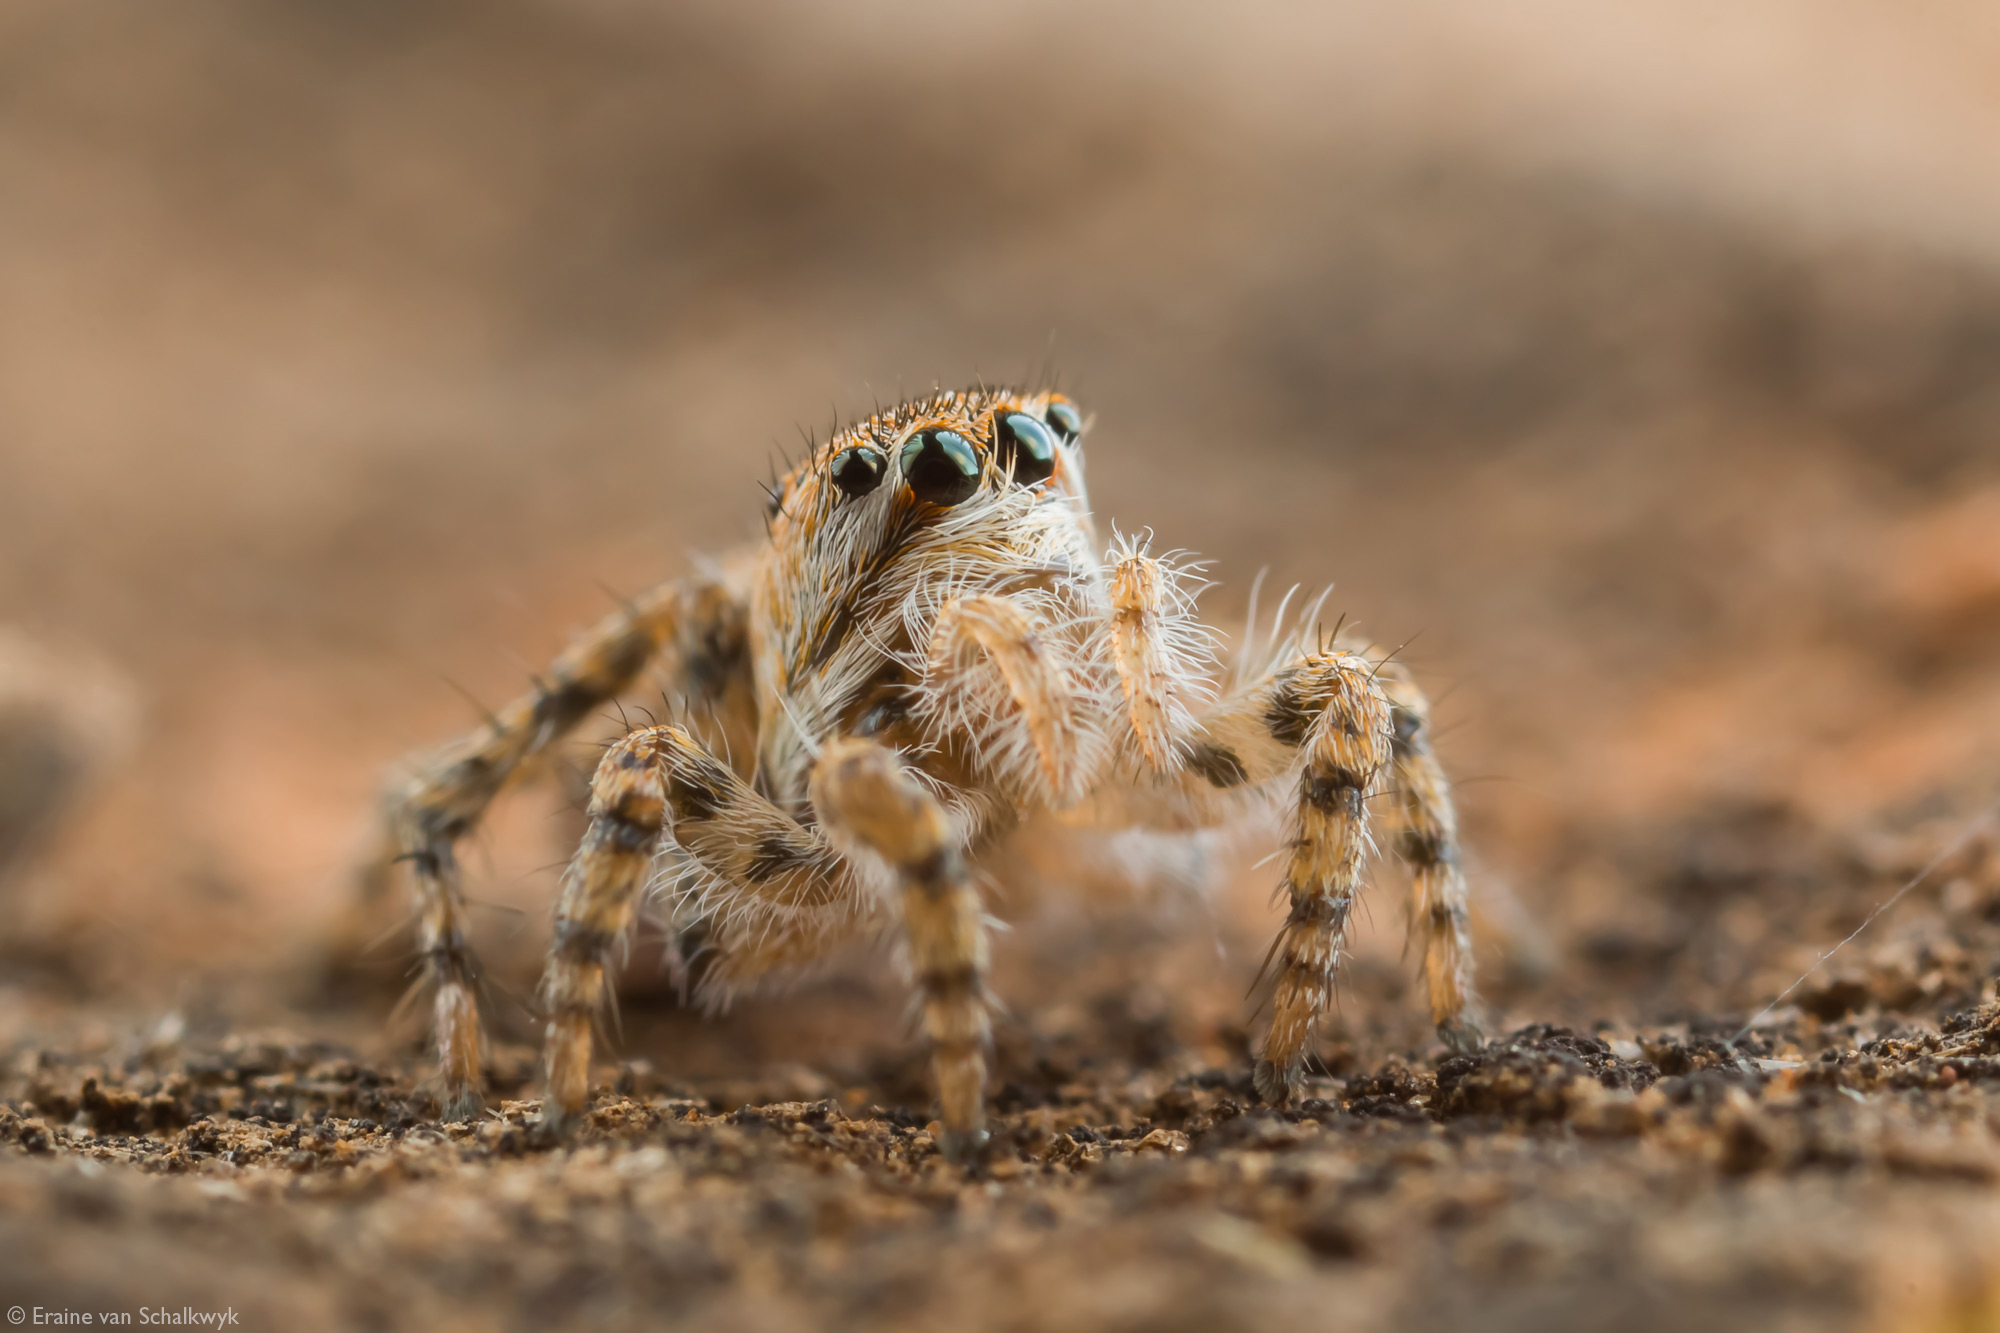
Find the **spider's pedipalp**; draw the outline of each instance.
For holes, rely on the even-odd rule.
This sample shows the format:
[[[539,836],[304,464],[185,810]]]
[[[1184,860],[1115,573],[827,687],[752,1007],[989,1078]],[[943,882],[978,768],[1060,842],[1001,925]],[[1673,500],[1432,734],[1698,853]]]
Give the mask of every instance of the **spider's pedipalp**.
[[[986,763],[1016,789],[1035,788],[1027,773],[1039,772],[1048,804],[1063,805],[1074,799],[1085,768],[1076,685],[1060,648],[1045,626],[1039,628],[1019,600],[999,595],[975,595],[951,599],[935,616],[921,698],[938,731],[973,735]]]
[[[1113,658],[1124,697],[1131,731],[1144,762],[1159,774],[1175,774],[1187,757],[1182,741],[1194,731],[1194,712],[1212,697],[1210,678],[1214,662],[1214,634],[1193,615],[1197,565],[1176,563],[1173,555],[1151,556],[1144,540],[1117,534],[1110,555],[1109,588]]]

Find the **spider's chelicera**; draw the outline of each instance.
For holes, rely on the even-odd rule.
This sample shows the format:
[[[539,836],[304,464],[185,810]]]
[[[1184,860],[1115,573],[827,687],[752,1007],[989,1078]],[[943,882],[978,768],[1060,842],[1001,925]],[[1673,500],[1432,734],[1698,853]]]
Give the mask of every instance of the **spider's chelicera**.
[[[1428,742],[1426,702],[1401,666],[1362,646],[1291,635],[1223,687],[1212,633],[1196,618],[1194,566],[1124,536],[1100,544],[1084,490],[1081,413],[1060,394],[978,390],[907,403],[836,433],[774,489],[767,544],[722,566],[666,584],[604,622],[557,661],[546,682],[431,762],[390,797],[389,823],[414,876],[449,1116],[463,1117],[481,1106],[481,1037],[453,847],[530,760],[655,669],[681,707],[674,722],[632,729],[605,752],[593,779],[587,830],[564,881],[543,981],[547,1123],[566,1126],[586,1103],[593,1020],[606,998],[607,963],[648,887],[658,888],[678,929],[698,928],[712,954],[699,993],[714,1004],[876,928],[899,936],[920,996],[949,1155],[966,1156],[981,1145],[989,1022],[987,927],[973,867],[998,837],[1039,811],[1103,829],[1202,827],[1276,805],[1289,823],[1284,888],[1290,909],[1270,957],[1272,1019],[1254,1073],[1260,1095],[1281,1104],[1297,1091],[1313,1028],[1325,1008],[1371,840],[1371,794],[1393,792],[1382,813],[1411,872],[1434,1021],[1453,1045],[1468,1043],[1469,929],[1452,802]]]

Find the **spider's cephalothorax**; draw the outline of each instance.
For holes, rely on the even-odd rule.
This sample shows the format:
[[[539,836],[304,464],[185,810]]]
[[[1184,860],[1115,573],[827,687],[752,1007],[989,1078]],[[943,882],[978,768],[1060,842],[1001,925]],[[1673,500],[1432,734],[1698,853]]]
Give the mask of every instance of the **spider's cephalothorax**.
[[[593,781],[589,827],[564,883],[541,996],[547,1012],[545,1119],[559,1127],[585,1102],[593,1017],[605,999],[607,961],[650,881],[661,881],[676,925],[698,927],[714,957],[700,984],[711,1002],[819,957],[872,924],[898,929],[921,997],[950,1152],[981,1143],[988,1017],[986,924],[970,867],[998,834],[1037,809],[1067,810],[1071,822],[1181,826],[1236,818],[1253,802],[1281,803],[1292,828],[1284,885],[1291,909],[1273,953],[1273,1015],[1255,1075],[1262,1096],[1281,1103],[1297,1088],[1313,1025],[1325,1007],[1370,842],[1369,795],[1392,789],[1396,848],[1410,865],[1434,1018],[1449,1041],[1468,1041],[1469,933],[1452,804],[1426,735],[1426,705],[1405,672],[1357,647],[1315,648],[1297,639],[1219,692],[1210,632],[1195,618],[1188,567],[1124,538],[1101,548],[1087,507],[1078,409],[1060,394],[978,390],[904,404],[833,435],[771,490],[768,544],[725,567],[668,584],[608,620],[557,662],[549,681],[432,763],[391,797],[391,823],[418,882],[421,946],[436,988],[435,1016],[451,1114],[479,1106],[480,1041],[452,849],[512,774],[657,663],[684,707],[677,722],[634,729],[606,751]]]

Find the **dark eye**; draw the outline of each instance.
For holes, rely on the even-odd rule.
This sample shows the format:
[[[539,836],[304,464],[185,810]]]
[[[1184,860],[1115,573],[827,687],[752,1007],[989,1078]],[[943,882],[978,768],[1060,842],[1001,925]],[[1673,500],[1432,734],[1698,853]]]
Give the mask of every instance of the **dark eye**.
[[[1067,402],[1058,400],[1049,402],[1045,414],[1048,426],[1059,435],[1065,443],[1073,441],[1080,435],[1083,427],[1082,418],[1074,406]]]
[[[879,485],[884,471],[886,459],[878,450],[867,446],[855,446],[843,450],[833,458],[830,471],[834,483],[842,492],[851,497],[866,496]]]
[[[977,454],[969,441],[957,432],[945,429],[924,430],[911,437],[902,447],[901,464],[904,477],[919,500],[945,507],[956,505],[971,496],[978,487],[980,469]]]
[[[995,423],[996,456],[1002,470],[1011,468],[1015,482],[1025,485],[1036,485],[1052,475],[1055,465],[1056,439],[1047,425],[1032,416],[1017,412],[1000,414]]]

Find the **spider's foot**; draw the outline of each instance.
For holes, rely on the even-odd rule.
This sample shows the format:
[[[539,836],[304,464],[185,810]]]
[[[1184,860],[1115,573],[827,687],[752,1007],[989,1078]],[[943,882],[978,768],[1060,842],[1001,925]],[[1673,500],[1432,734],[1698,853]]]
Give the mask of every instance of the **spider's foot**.
[[[440,1120],[446,1123],[475,1121],[481,1117],[485,1109],[485,1100],[478,1087],[474,1085],[446,1089],[441,1099]]]
[[[1441,1021],[1436,1026],[1437,1035],[1454,1055],[1466,1055],[1478,1051],[1484,1044],[1484,1033],[1477,1021],[1465,1014],[1454,1018]]]
[[[1253,1082],[1259,1096],[1266,1104],[1281,1108],[1289,1102],[1301,1080],[1300,1071],[1296,1065],[1281,1072],[1273,1062],[1267,1059],[1261,1059],[1256,1062],[1253,1072]]]
[[[943,1130],[938,1141],[939,1150],[945,1160],[954,1164],[975,1167],[983,1164],[987,1157],[991,1142],[990,1132],[983,1128],[952,1128]]]
[[[567,1114],[546,1100],[541,1109],[524,1127],[524,1144],[531,1149],[551,1149],[561,1146],[572,1136],[580,1120],[576,1114]]]
[[[560,1146],[574,1138],[582,1117],[551,1110],[545,1106],[543,1111],[527,1125],[527,1143],[538,1148],[552,1148]]]

